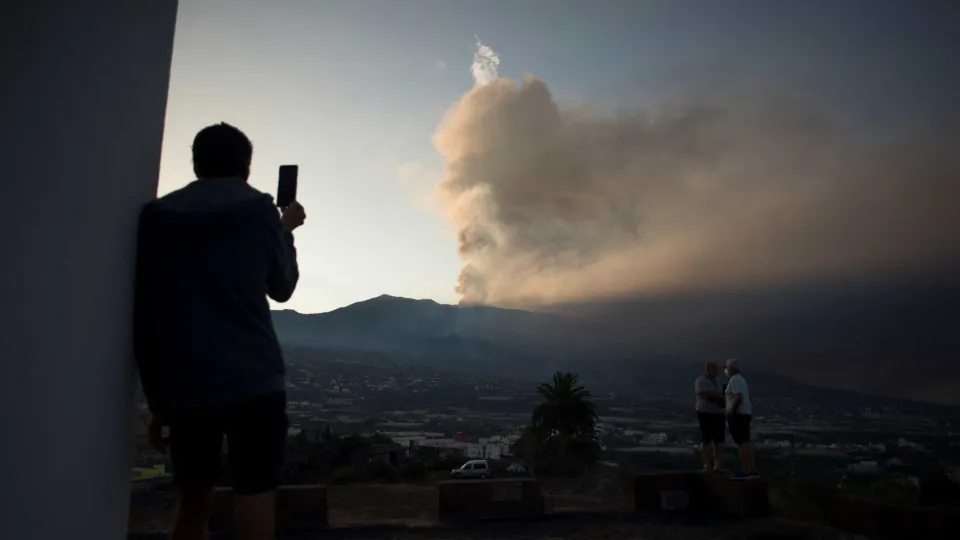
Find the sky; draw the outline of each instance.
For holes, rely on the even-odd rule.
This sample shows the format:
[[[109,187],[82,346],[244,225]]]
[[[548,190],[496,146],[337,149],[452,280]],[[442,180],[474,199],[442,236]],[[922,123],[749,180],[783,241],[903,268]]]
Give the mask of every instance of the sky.
[[[755,102],[751,96],[797,96],[828,106],[830,123],[842,124],[849,139],[869,148],[910,134],[935,135],[940,126],[957,118],[960,78],[955,69],[957,13],[947,2],[844,1],[772,2],[756,1],[526,0],[471,2],[458,0],[276,0],[180,0],[159,184],[160,195],[193,181],[189,144],[197,130],[222,120],[244,129],[255,145],[251,184],[264,191],[274,193],[279,164],[300,164],[300,198],[309,218],[297,235],[301,277],[296,296],[285,306],[303,312],[322,312],[382,294],[456,302],[465,262],[484,273],[485,283],[502,283],[504,276],[524,275],[530,287],[547,279],[554,289],[541,301],[583,299],[565,292],[590,290],[589,282],[611,281],[601,271],[558,275],[556,257],[519,262],[517,253],[542,253],[543,242],[532,230],[557,233],[556,217],[538,219],[536,210],[552,200],[546,195],[524,206],[523,223],[464,209],[453,187],[468,185],[456,179],[458,153],[471,139],[471,119],[500,117],[466,115],[470,103],[498,111],[477,87],[523,95],[523,76],[531,73],[547,88],[548,116],[556,107],[576,149],[591,144],[579,128],[608,130],[611,120],[669,105],[687,108],[730,95],[730,102]],[[596,255],[619,273],[640,273],[654,263],[608,242],[608,230],[600,227],[597,235],[577,239],[602,245]],[[502,84],[478,85],[470,71],[478,38],[497,53]],[[495,251],[465,251],[464,230],[476,231],[478,214],[491,231],[511,235]],[[656,231],[668,247],[690,229],[661,220]],[[646,192],[623,191],[606,177],[581,191],[647,196]],[[782,128],[765,126],[736,141],[781,140]],[[516,292],[498,285],[497,295],[475,299],[524,304]],[[874,149],[842,161],[846,171],[878,154]],[[649,285],[637,280],[603,293],[618,294]],[[675,204],[690,208],[690,198],[665,198],[666,215]],[[505,171],[524,181],[537,170],[522,167]],[[935,228],[934,220],[906,240],[912,244]],[[664,258],[662,273],[691,260]],[[930,214],[926,201],[910,208],[917,215]],[[572,122],[568,109],[588,117],[589,122]],[[817,131],[807,131],[804,145],[820,139]],[[839,205],[835,215],[849,216],[851,206]],[[737,126],[745,109],[731,106]],[[504,210],[506,189],[493,199]],[[887,201],[877,199],[875,208],[887,210]],[[822,246],[810,245],[807,252],[822,253]],[[829,173],[815,171],[826,183]]]

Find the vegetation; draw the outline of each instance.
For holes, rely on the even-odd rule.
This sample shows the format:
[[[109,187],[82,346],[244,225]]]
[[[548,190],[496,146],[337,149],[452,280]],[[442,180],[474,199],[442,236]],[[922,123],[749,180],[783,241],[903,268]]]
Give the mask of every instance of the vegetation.
[[[433,448],[421,448],[415,460],[397,459],[372,452],[376,447],[393,445],[389,438],[378,434],[368,437],[337,435],[329,426],[319,431],[304,431],[288,440],[286,483],[314,483],[329,482],[337,484],[377,481],[418,481],[428,476],[430,471],[447,471],[462,464],[463,457],[442,457]],[[549,474],[579,475],[600,457],[600,448],[596,433],[597,415],[595,405],[590,401],[591,393],[579,384],[577,374],[557,372],[549,383],[539,385],[537,391],[543,400],[532,412],[531,421],[524,435],[514,448],[515,453],[529,462],[538,472]]]
[[[579,379],[577,374],[566,372],[556,372],[550,383],[539,384],[537,392],[543,400],[533,411],[530,424],[523,436],[514,447],[514,452],[532,463],[538,472],[571,475],[579,475],[600,456],[600,449],[595,430],[597,419],[595,405],[590,401],[591,393],[578,383]]]
[[[534,431],[546,435],[558,435],[571,439],[575,438],[585,440],[595,438],[595,428],[597,417],[594,404],[589,400],[591,393],[578,383],[578,375],[573,373],[555,372],[551,383],[540,384],[537,388],[537,393],[543,398],[543,402],[534,409],[531,424]]]

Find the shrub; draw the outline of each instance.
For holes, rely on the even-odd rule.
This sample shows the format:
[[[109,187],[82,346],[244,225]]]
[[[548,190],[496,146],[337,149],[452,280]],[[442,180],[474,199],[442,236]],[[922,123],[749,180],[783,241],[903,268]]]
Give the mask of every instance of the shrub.
[[[455,468],[458,468],[468,461],[465,457],[442,457],[444,458],[439,458],[433,461],[433,469],[439,471],[449,471]]]
[[[337,485],[344,485],[352,483],[357,480],[357,474],[353,467],[346,466],[348,467],[339,467],[332,472],[330,476],[330,482]]]
[[[364,468],[363,480],[367,481],[394,482],[396,479],[396,471],[393,466],[388,463],[379,461],[375,461],[367,464]]]
[[[402,467],[401,472],[401,477],[407,481],[419,481],[425,478],[427,473],[426,465],[422,462],[417,461],[415,462],[411,462]]]

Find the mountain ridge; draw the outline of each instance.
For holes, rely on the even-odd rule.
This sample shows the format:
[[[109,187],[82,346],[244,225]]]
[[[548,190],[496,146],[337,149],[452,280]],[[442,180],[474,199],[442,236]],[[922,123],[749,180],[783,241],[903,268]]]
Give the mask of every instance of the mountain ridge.
[[[586,377],[628,387],[641,381],[654,370],[687,372],[708,357],[722,361],[726,356],[745,358],[736,354],[725,355],[724,351],[736,349],[721,341],[702,338],[725,328],[721,319],[719,327],[703,332],[693,325],[676,335],[689,334],[692,346],[672,347],[669,341],[641,341],[631,350],[602,343],[607,326],[615,326],[619,321],[570,317],[561,314],[498,308],[490,306],[465,306],[382,295],[324,313],[303,315],[293,309],[272,312],[278,334],[284,345],[307,348],[378,352],[410,362],[427,364],[453,371],[527,378],[542,378],[559,369],[581,372]],[[747,355],[745,363],[754,374],[762,371],[791,379],[794,383],[821,389],[855,393],[873,398],[904,400],[905,396],[893,397],[887,393],[853,388],[849,385],[813,384],[802,378]],[[657,312],[640,318],[657,319]],[[816,304],[805,300],[804,309]],[[931,400],[907,399],[934,404]],[[690,309],[680,309],[680,317]]]

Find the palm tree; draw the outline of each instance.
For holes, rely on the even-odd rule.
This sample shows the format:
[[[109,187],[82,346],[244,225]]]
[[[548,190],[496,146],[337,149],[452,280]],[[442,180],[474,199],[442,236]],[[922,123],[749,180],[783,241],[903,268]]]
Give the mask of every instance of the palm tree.
[[[547,439],[556,435],[565,440],[579,439],[583,441],[593,441],[595,437],[595,428],[597,416],[594,404],[589,400],[591,393],[578,383],[578,374],[558,372],[553,375],[552,383],[539,384],[537,391],[544,401],[533,410],[531,426],[542,438]]]

